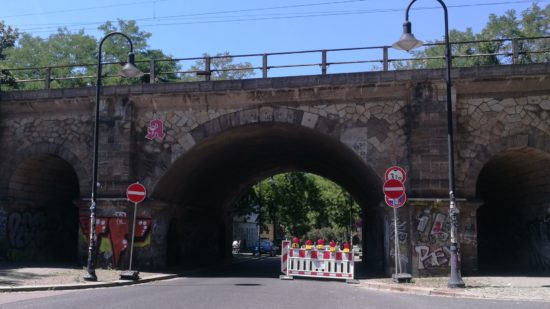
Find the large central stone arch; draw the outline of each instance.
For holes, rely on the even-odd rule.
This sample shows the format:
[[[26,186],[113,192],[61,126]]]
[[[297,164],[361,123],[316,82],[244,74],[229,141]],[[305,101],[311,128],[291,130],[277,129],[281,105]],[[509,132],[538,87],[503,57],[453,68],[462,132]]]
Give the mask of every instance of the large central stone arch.
[[[382,270],[384,265],[383,251],[383,210],[380,206],[382,195],[380,189],[382,181],[373,168],[366,163],[366,128],[358,127],[353,128],[345,127],[336,120],[331,120],[315,114],[285,108],[267,110],[265,116],[261,114],[264,108],[224,115],[194,128],[185,139],[189,148],[173,161],[154,187],[150,198],[165,201],[169,206],[167,212],[171,224],[167,231],[168,247],[168,261],[191,258],[198,246],[220,257],[230,251],[231,235],[227,229],[231,227],[232,214],[231,209],[232,203],[240,197],[247,188],[262,179],[281,172],[292,171],[302,171],[314,173],[333,180],[351,193],[363,209],[363,216],[366,227],[364,231],[364,246],[368,247],[366,259],[371,270]]]

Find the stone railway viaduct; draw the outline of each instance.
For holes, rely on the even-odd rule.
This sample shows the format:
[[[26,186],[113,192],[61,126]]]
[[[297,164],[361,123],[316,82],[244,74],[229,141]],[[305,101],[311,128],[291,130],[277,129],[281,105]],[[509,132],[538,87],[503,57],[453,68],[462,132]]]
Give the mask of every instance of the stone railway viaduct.
[[[306,171],[329,178],[347,189],[363,208],[363,235],[366,269],[389,273],[393,271],[393,238],[399,237],[404,268],[415,275],[447,274],[449,267],[449,237],[447,177],[447,130],[444,83],[441,70],[415,70],[223,81],[103,87],[101,106],[99,155],[98,256],[101,263],[123,268],[128,262],[128,227],[134,207],[124,199],[126,186],[138,180],[148,188],[147,198],[139,207],[134,266],[160,268],[190,259],[221,258],[230,254],[232,227],[232,203],[242,195],[245,189],[268,176],[287,171]],[[460,242],[463,273],[514,271],[524,273],[550,271],[550,64],[534,64],[453,69],[457,196],[460,213]],[[1,92],[0,115],[0,260],[81,261],[86,259],[92,159],[94,88]],[[405,188],[410,201],[398,211],[398,235],[393,234],[391,209],[384,205],[381,187],[386,167],[400,164],[409,172]],[[149,123],[158,118],[164,125],[164,136],[147,139]]]

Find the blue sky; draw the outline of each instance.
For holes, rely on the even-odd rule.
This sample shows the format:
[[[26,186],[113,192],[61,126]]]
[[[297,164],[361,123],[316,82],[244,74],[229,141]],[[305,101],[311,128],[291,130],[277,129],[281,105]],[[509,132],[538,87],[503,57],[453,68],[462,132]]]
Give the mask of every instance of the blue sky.
[[[389,45],[398,39],[402,31],[403,13],[410,0],[285,0],[241,1],[205,0],[103,0],[86,1],[65,0],[18,0],[14,1],[3,1],[0,19],[21,30],[45,37],[61,25],[75,30],[84,28],[86,32],[98,36],[97,25],[108,20],[125,19],[136,19],[142,30],[151,32],[150,47],[161,50],[175,57],[194,57],[206,52],[212,54],[225,51],[235,54]],[[502,14],[511,9],[521,11],[531,6],[531,1],[513,0],[446,0],[449,11],[450,28],[463,30],[470,26],[477,32],[484,26],[490,13]],[[421,40],[433,40],[443,38],[443,12],[436,0],[417,0],[411,13],[414,34]],[[537,1],[542,7],[550,1]]]

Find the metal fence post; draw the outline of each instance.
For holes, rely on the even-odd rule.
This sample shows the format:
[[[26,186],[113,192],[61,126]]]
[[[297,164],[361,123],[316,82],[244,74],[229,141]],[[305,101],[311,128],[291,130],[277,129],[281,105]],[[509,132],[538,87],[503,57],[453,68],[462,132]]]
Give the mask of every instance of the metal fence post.
[[[211,79],[211,58],[210,56],[206,56],[205,59],[205,81],[210,81]]]
[[[48,67],[45,69],[45,73],[44,84],[45,89],[50,89],[51,73],[51,69],[52,68]]]
[[[519,48],[518,41],[515,37],[513,40],[512,38],[512,63],[514,64],[518,64],[519,62]]]
[[[322,61],[321,65],[322,75],[326,75],[327,73],[327,53],[326,49],[323,49],[322,52]]]
[[[151,59],[149,65],[149,76],[150,78],[149,83],[152,84],[156,83],[156,74],[155,76],[156,63],[154,59]]]
[[[268,63],[267,54],[263,54],[262,59],[262,78],[267,78],[267,74],[268,66],[267,68]]]
[[[388,46],[384,46],[383,49],[383,71],[388,71],[389,66],[388,59]]]

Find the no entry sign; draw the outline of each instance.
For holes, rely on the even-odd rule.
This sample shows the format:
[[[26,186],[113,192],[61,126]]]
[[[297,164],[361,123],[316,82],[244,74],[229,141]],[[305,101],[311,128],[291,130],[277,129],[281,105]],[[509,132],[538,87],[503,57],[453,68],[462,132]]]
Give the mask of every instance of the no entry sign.
[[[403,195],[405,191],[404,185],[401,181],[394,179],[390,179],[384,183],[383,188],[384,194],[390,199],[397,199]]]
[[[143,201],[145,199],[146,195],[146,190],[144,186],[139,183],[135,183],[133,184],[132,184],[128,187],[126,192],[128,200],[134,203],[139,203]]]

